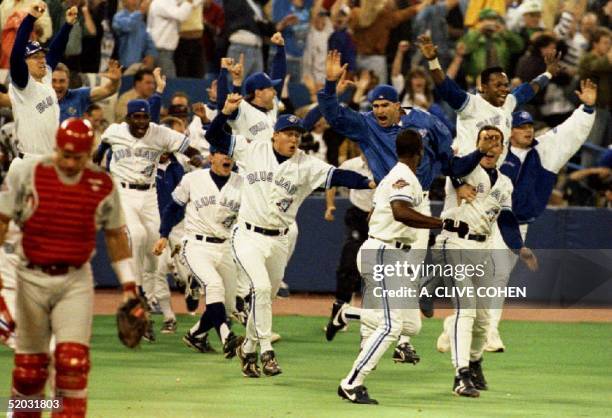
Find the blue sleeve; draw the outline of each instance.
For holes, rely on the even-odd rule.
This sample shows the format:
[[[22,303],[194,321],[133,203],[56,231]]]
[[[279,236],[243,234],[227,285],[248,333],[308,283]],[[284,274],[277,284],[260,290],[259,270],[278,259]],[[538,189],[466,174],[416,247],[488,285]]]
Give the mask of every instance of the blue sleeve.
[[[130,13],[125,10],[116,13],[112,21],[112,28],[117,32],[129,33],[134,31],[138,29],[139,24],[142,20],[142,13],[138,11]]]
[[[442,109],[440,105],[433,103],[428,110],[431,114],[437,117],[445,126],[454,138],[456,135],[456,128],[455,124],[449,119],[447,115]]]
[[[109,144],[105,142],[101,142],[94,154],[93,158],[93,162],[99,165],[101,162],[107,150],[111,148],[110,144]]]
[[[350,189],[369,189],[369,185],[370,179],[356,172],[349,170],[338,169],[334,169],[331,178],[330,183],[330,187],[341,186],[346,187]]]
[[[51,68],[53,71],[57,65],[60,61],[64,54],[68,41],[70,32],[72,29],[72,25],[64,23],[61,28],[58,34],[54,37],[49,46],[49,50],[46,57],[47,63]]]
[[[446,76],[444,80],[441,84],[436,87],[437,92],[454,110],[459,111],[463,109],[467,103],[469,99],[468,95],[465,91],[461,89],[457,83]]]
[[[29,74],[28,68],[24,57],[27,43],[34,26],[36,18],[28,13],[17,30],[15,41],[11,52],[10,61],[10,74],[12,83],[23,90],[27,85]]]
[[[347,137],[353,141],[368,141],[369,137],[367,134],[367,126],[361,115],[357,112],[349,108],[341,106],[336,95],[336,82],[326,80],[325,87],[317,93],[318,102],[321,113],[333,129],[338,133]]]
[[[601,158],[599,165],[600,166],[612,168],[612,149],[610,149],[605,152]]]
[[[502,210],[498,218],[497,222],[504,241],[508,247],[515,252],[521,249],[524,245],[520,232],[518,222],[514,214],[511,210]]]
[[[217,107],[220,113],[221,109],[223,109],[226,100],[229,93],[228,86],[229,81],[228,74],[228,70],[224,68],[221,68],[217,81]],[[238,114],[238,110],[230,115],[228,119],[235,119]],[[238,87],[239,91],[241,89]]]
[[[224,127],[228,119],[228,116],[219,111],[215,117],[212,121],[209,127],[205,134],[205,137],[209,144],[215,147],[221,148],[225,150],[230,150],[232,143],[232,136],[225,131]]]
[[[283,80],[279,85],[275,87],[278,97],[280,97],[283,86],[284,80],[287,73],[287,66],[286,59],[285,50],[284,46],[276,46],[276,53],[273,59],[270,77],[273,80]]]
[[[161,105],[162,99],[160,94],[156,92],[147,99],[150,109],[150,113],[151,121],[158,124],[160,123]]]
[[[162,210],[161,219],[159,232],[161,237],[167,238],[174,226],[176,226],[183,218],[185,214],[185,208],[172,199],[170,201]]]
[[[461,177],[465,177],[475,169],[484,155],[478,149],[463,157],[452,157],[448,170],[447,176]]]
[[[512,90],[511,94],[514,95],[517,101],[517,106],[527,103],[536,95],[536,93],[530,83],[523,83],[517,87],[513,90]],[[538,78],[536,77],[534,81]]]
[[[321,110],[320,110],[318,105],[314,107],[306,114],[306,115],[303,120],[303,125],[307,131],[311,131],[322,116]]]
[[[183,166],[177,161],[176,163],[172,164],[173,168],[173,191],[180,182],[182,179],[185,173]]]

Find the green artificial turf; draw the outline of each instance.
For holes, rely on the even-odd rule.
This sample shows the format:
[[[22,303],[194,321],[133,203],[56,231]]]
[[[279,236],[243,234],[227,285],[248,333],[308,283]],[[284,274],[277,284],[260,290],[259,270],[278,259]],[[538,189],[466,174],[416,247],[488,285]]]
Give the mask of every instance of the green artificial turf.
[[[425,320],[422,333],[413,341],[422,359],[418,366],[393,364],[389,351],[366,382],[372,397],[381,403],[377,406],[352,405],[336,396],[337,383],[347,374],[355,358],[358,340],[356,323],[347,333],[339,333],[334,343],[326,343],[323,332],[324,318],[289,316],[275,318],[274,329],[284,337],[275,347],[284,374],[271,378],[248,379],[241,376],[238,359],[226,360],[219,354],[201,354],[187,349],[179,339],[195,319],[181,315],[179,331],[176,335],[158,335],[158,341],[133,351],[122,347],[116,337],[114,316],[96,316],[94,323],[88,417],[134,417],[143,418],[166,417],[351,417],[603,417],[612,415],[612,354],[610,347],[612,324],[579,323],[575,324],[506,321],[502,323],[502,332],[508,351],[502,354],[487,354],[483,366],[490,388],[477,399],[458,398],[451,394],[453,372],[448,354],[437,353],[434,346],[441,324],[440,320]],[[3,347],[0,351],[0,373],[5,395],[9,392],[12,354]],[[220,351],[219,339],[213,334],[212,343]],[[162,321],[156,316],[157,326]]]

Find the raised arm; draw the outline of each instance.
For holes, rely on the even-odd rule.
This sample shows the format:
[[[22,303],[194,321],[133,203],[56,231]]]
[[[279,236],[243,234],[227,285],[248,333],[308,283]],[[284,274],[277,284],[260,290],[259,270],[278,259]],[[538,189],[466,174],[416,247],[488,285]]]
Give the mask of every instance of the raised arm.
[[[30,10],[28,15],[24,18],[17,31],[15,41],[11,52],[10,61],[10,70],[11,80],[13,84],[22,89],[26,87],[28,80],[28,68],[24,58],[27,43],[34,26],[36,20],[44,11],[46,6],[43,2],[42,4],[33,5]]]
[[[65,22],[60,29],[58,34],[54,37],[49,46],[49,50],[47,54],[47,63],[53,71],[60,61],[64,54],[68,41],[70,32],[74,24],[76,23],[78,15],[78,9],[74,6],[66,10]]]
[[[113,30],[120,33],[129,33],[138,30],[140,24],[143,19],[143,14],[139,11],[137,11],[130,13],[126,11],[117,12],[113,18],[112,25]]]
[[[224,128],[226,123],[228,120],[230,115],[237,110],[243,97],[235,93],[228,95],[228,96],[222,109],[212,121],[205,135],[206,140],[210,143],[210,145],[227,151],[231,151],[232,145],[232,135],[226,132]]]
[[[108,69],[106,73],[103,73],[99,75],[106,78],[110,81],[104,84],[104,85],[92,88],[90,94],[90,101],[95,102],[107,98],[114,94],[118,91],[120,85],[121,75],[121,67],[118,61],[114,60],[110,60],[108,65]]]
[[[284,45],[284,39],[279,31],[272,36],[271,41],[276,47],[276,53],[273,59],[270,77],[273,80],[278,80],[276,79],[284,80],[286,76],[287,72],[287,67],[285,50]],[[278,97],[280,97],[283,86],[281,82],[279,85],[275,87]]]

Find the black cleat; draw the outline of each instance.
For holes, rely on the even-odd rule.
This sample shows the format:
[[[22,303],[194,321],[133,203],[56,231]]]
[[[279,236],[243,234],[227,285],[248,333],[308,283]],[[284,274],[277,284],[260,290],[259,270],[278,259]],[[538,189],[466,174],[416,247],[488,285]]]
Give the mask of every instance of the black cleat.
[[[424,295],[419,298],[419,306],[420,310],[425,317],[429,318],[433,317],[434,313],[434,301],[432,296],[428,296]]]
[[[276,360],[274,351],[270,350],[261,354],[261,358],[260,358],[262,365],[262,370],[265,375],[269,376],[273,376],[283,373],[279,365],[277,360]]]
[[[476,389],[481,390],[488,390],[488,386],[485,378],[483,373],[481,364],[482,362],[482,358],[477,361],[469,361],[469,368],[471,375],[471,379]]]
[[[164,320],[162,327],[160,331],[163,334],[173,334],[176,332],[178,325],[176,319],[170,319],[165,321]]]
[[[343,388],[342,385],[339,385],[337,393],[342,398],[348,400],[353,403],[360,404],[379,404],[375,399],[370,398],[366,387],[362,385],[349,389]]]
[[[410,343],[406,342],[398,345],[395,349],[392,357],[394,362],[399,363],[410,363],[416,365],[420,360],[420,356],[416,352],[414,348]]]
[[[214,353],[217,352],[213,349],[208,340],[208,334],[205,334],[201,337],[197,337],[193,336],[189,331],[188,333],[184,335],[182,339],[185,344],[196,351],[203,353]]]
[[[459,370],[458,375],[454,377],[453,393],[459,396],[470,397],[479,397],[480,393],[476,388],[473,383],[471,379],[471,373],[469,368],[463,368]]]
[[[331,314],[330,319],[326,327],[325,332],[327,341],[332,341],[337,333],[339,331],[347,325],[347,323],[343,317],[344,310],[350,305],[343,303],[334,302]]]
[[[148,324],[147,322],[147,327],[144,334],[143,335],[143,339],[148,342],[151,343],[155,342],[156,340],[154,329],[153,330],[154,321],[149,319]]]
[[[259,378],[261,374],[260,369],[257,363],[257,353],[244,353],[242,344],[236,348],[236,353],[240,361],[243,376],[248,377],[255,378]]]
[[[232,332],[230,332],[223,346],[223,354],[226,359],[230,359],[236,356],[236,351],[238,347],[243,343],[245,337],[236,335]]]

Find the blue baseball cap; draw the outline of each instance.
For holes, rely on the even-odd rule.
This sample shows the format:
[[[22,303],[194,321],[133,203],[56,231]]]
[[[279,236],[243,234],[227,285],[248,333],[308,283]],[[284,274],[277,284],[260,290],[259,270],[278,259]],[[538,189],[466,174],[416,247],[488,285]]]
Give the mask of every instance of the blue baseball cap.
[[[527,124],[533,124],[534,122],[533,118],[529,112],[525,111],[520,111],[512,113],[512,128],[518,127]]]
[[[306,130],[302,123],[301,119],[294,115],[289,114],[285,114],[280,116],[277,121],[274,127],[274,131],[277,132],[285,130],[295,130],[303,133],[307,131]]]
[[[395,103],[399,101],[398,93],[396,89],[390,85],[384,84],[380,84],[373,89],[368,95],[368,99],[370,103],[372,103],[377,100],[387,100]]]
[[[245,81],[244,87],[247,95],[252,94],[255,90],[268,88],[277,86],[281,84],[283,80],[282,79],[272,80],[266,73],[262,72],[256,72],[248,77]]]
[[[40,51],[47,52],[47,49],[42,47],[39,42],[35,41],[29,41],[26,45],[24,56],[26,58]]]
[[[146,100],[140,99],[135,99],[130,101],[129,100],[127,107],[127,115],[130,115],[134,113],[141,112],[148,114],[150,114],[150,109],[149,104]]]

